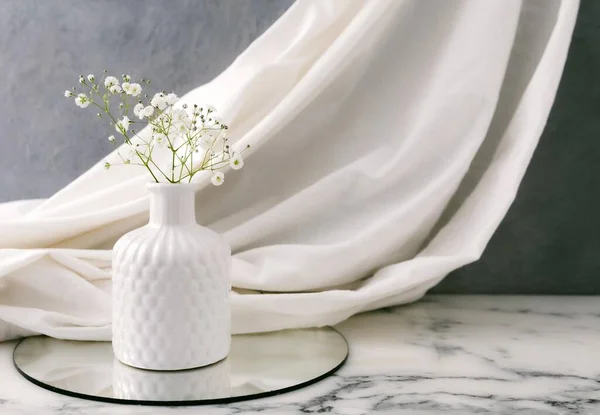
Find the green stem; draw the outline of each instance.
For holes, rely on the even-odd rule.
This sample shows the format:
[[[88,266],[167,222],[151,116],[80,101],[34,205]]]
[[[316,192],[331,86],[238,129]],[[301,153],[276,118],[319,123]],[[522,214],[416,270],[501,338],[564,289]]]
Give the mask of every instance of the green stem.
[[[139,151],[135,150],[136,153],[138,157],[139,158],[150,173],[156,182],[158,183],[158,180],[148,165],[148,161],[147,159],[145,163],[142,156],[142,155]]]
[[[193,163],[193,154],[195,151],[193,148],[190,155],[190,166],[193,171],[194,166]],[[191,180],[193,176],[190,171],[189,179],[188,182],[191,182]]]
[[[153,164],[157,169],[165,178],[165,179],[171,183],[175,183],[174,182],[170,180],[168,176],[160,169],[152,159],[149,159],[149,162]]]

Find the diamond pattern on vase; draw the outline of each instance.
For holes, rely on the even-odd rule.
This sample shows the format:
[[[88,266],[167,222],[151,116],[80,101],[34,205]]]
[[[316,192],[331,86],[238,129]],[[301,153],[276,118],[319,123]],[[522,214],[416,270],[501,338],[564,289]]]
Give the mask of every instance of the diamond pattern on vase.
[[[158,370],[178,370],[208,365],[227,357],[230,345],[230,311],[228,298],[230,289],[230,248],[218,234],[195,223],[184,226],[146,226],[124,235],[115,245],[113,253],[113,348],[115,355],[121,362],[138,368]]]

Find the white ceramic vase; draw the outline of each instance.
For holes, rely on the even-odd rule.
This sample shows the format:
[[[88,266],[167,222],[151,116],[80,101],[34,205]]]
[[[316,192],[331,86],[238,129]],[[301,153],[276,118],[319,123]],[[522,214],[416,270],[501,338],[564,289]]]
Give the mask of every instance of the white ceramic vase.
[[[229,353],[231,338],[231,328],[229,298],[230,284],[230,248],[220,235],[196,223],[195,216],[195,184],[161,184],[153,183],[148,185],[151,196],[149,224],[124,235],[115,245],[113,251],[113,350],[116,358],[123,363],[137,368],[157,370],[179,370],[205,366],[224,359]]]

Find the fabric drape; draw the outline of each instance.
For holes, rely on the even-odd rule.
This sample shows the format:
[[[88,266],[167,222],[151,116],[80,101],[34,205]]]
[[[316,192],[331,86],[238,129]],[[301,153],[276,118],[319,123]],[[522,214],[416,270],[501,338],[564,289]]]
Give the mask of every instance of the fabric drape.
[[[238,333],[333,324],[362,311],[415,301],[454,269],[478,259],[511,204],[548,117],[564,64],[578,8],[578,0],[462,0],[440,1],[404,0],[299,0],[216,79],[184,95],[180,103],[213,103],[228,123],[236,147],[252,146],[242,172],[226,172],[225,185],[214,189],[203,175],[196,201],[198,222],[224,234],[233,251],[232,292],[233,328]],[[122,234],[144,224],[148,218],[147,172],[131,165],[105,170],[102,161],[47,200],[13,202],[0,205],[0,341],[37,332],[60,338],[110,340],[110,248]]]

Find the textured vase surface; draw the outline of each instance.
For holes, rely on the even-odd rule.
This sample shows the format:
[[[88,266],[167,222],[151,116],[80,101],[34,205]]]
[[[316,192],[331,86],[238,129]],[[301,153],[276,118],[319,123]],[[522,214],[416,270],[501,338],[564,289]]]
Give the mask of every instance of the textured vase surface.
[[[148,184],[151,197],[149,224],[124,235],[113,247],[113,350],[116,358],[123,363],[137,368],[157,370],[179,370],[205,366],[224,359],[229,353],[231,341],[231,323],[229,302],[230,280],[230,247],[219,234],[197,224],[195,217],[195,186],[191,184]]]

